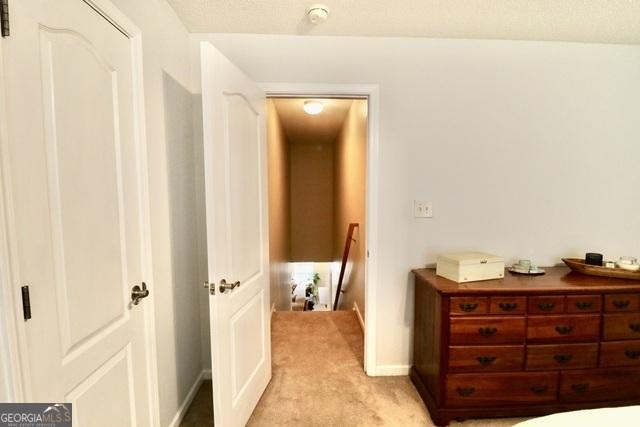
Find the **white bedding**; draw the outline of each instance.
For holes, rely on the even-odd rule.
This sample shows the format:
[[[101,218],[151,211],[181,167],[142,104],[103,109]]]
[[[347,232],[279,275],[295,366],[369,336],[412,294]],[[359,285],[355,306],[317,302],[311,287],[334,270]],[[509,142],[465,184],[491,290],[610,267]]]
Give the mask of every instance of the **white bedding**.
[[[559,413],[532,419],[518,423],[513,427],[615,427],[636,427],[640,426],[640,406],[628,406],[616,408],[602,408]]]

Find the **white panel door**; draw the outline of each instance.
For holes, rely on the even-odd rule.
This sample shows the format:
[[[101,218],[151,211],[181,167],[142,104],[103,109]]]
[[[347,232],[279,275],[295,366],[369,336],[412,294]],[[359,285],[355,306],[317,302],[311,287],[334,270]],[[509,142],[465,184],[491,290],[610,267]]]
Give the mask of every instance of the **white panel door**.
[[[32,318],[24,323],[27,349],[26,396],[31,401],[73,402],[75,426],[150,426],[149,394],[146,359],[144,312],[148,300],[132,305],[131,289],[145,280],[144,198],[142,194],[141,151],[137,130],[141,124],[136,105],[132,41],[81,0],[21,0],[11,2],[11,36],[2,41],[8,137],[6,162],[11,182],[6,184],[11,194],[9,205],[13,213],[13,264],[16,268],[14,286],[30,285]]]
[[[269,291],[266,188],[265,94],[224,56],[206,41],[201,46],[203,121],[208,261],[209,270],[213,392],[215,426],[241,426],[245,425],[271,377]],[[224,280],[232,290],[221,287]]]

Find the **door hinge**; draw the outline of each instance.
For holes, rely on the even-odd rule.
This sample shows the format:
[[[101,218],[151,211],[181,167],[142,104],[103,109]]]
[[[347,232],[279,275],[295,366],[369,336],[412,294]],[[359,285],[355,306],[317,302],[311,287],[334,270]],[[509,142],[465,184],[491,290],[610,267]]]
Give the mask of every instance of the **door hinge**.
[[[0,0],[0,21],[1,33],[2,37],[8,37],[10,34],[10,23],[9,19],[8,0]]]
[[[31,308],[30,301],[29,286],[25,286],[27,285],[21,287],[22,294],[23,316],[25,321],[31,319]]]

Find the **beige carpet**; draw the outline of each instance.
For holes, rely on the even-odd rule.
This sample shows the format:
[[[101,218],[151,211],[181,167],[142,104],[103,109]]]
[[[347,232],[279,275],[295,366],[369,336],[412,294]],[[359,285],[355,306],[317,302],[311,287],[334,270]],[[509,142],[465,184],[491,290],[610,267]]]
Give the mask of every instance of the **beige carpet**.
[[[408,377],[367,377],[363,371],[363,335],[354,313],[349,311],[334,312],[275,312],[272,321],[272,353],[273,377],[248,423],[250,426],[433,426],[427,411]],[[182,423],[184,427],[211,425],[211,387],[208,381],[203,386]],[[507,427],[520,420],[511,419],[489,420],[468,420],[451,425]]]

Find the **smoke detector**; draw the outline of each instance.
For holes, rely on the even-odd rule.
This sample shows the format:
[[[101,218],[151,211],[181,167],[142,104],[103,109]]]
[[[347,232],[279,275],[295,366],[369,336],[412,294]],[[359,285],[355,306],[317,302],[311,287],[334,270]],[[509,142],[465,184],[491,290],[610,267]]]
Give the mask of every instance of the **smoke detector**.
[[[306,13],[309,20],[312,24],[316,24],[324,22],[328,17],[329,13],[329,9],[326,5],[320,4],[317,4],[310,6],[306,9]]]

